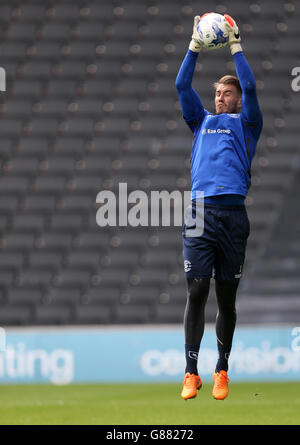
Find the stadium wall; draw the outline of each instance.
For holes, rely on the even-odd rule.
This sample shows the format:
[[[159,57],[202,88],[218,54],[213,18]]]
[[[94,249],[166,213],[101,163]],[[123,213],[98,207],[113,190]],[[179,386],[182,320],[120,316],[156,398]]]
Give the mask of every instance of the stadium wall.
[[[0,332],[0,383],[42,383],[61,384],[99,382],[172,382],[181,381],[184,373],[184,342],[182,326],[114,327],[104,328],[88,327],[11,328]],[[230,378],[234,381],[279,381],[300,380],[300,327],[283,325],[276,326],[259,326],[237,327],[230,359]],[[208,326],[205,331],[199,356],[199,371],[203,380],[210,381],[216,360],[216,342],[214,326]]]

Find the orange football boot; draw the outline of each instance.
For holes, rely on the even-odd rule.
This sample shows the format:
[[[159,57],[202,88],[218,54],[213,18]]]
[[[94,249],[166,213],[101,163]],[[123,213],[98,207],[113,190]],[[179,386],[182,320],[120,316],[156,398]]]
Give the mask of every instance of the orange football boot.
[[[187,372],[184,379],[182,392],[181,393],[181,397],[186,400],[191,398],[195,398],[197,395],[197,390],[201,389],[202,383],[201,379],[199,375],[191,374]]]
[[[217,373],[215,372],[213,373],[213,377],[214,385],[212,393],[213,397],[218,400],[224,400],[228,395],[228,387],[229,379],[227,375],[227,371],[222,370],[221,371]]]

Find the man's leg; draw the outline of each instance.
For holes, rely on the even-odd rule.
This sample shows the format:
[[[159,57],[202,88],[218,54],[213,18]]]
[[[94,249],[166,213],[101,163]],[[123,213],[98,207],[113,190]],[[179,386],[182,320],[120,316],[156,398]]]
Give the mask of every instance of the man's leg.
[[[236,321],[236,311],[235,307],[236,295],[239,280],[233,281],[218,281],[217,279],[215,284],[218,308],[218,311],[216,321],[216,330],[218,350],[219,355],[215,370],[213,374],[214,385],[212,394],[215,399],[222,400],[228,396],[228,386],[229,380],[227,375],[228,367],[228,361],[231,350]]]
[[[231,350],[233,337],[236,323],[236,309],[235,304],[236,300],[236,296],[239,280],[231,281],[220,281],[216,280],[215,285],[218,309],[216,320],[216,333],[219,357],[217,362],[215,372],[220,372],[221,370],[228,371],[228,361]]]
[[[202,337],[203,336],[205,319],[204,315],[206,302],[209,292],[210,278],[187,278],[188,293],[187,294],[187,301],[184,316],[185,347],[186,355],[186,368],[181,397],[186,400],[196,397],[197,391],[202,387],[202,382],[197,370],[198,354]]]
[[[249,221],[245,207],[241,206],[236,206],[229,208],[219,209],[218,214],[219,219],[218,242],[218,251],[216,261],[215,285],[218,308],[218,312],[216,322],[216,331],[219,356],[213,376],[214,383],[213,394],[214,398],[222,400],[228,396],[228,384],[229,380],[227,375],[228,367],[228,361],[231,350],[233,337],[236,323],[236,310],[235,306],[237,290],[242,273],[245,256],[246,247],[250,229]]]
[[[186,353],[186,368],[185,372],[189,372],[191,374],[198,374],[197,366],[198,354],[204,330],[205,318],[205,307],[209,293],[210,282],[210,278],[187,278],[188,293],[187,294],[187,301],[184,316],[185,347]]]

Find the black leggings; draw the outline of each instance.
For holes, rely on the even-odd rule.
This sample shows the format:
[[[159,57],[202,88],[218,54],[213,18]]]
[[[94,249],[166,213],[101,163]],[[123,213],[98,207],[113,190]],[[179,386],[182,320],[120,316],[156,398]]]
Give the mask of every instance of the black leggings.
[[[210,278],[188,278],[187,281],[188,288],[187,301],[184,316],[184,321],[185,343],[191,345],[200,345],[204,331],[205,319],[205,309],[210,287]],[[223,345],[225,351],[230,352],[236,321],[236,308],[235,310],[236,294],[239,281],[234,282],[228,281],[219,281],[215,280],[215,286],[218,309],[216,320],[216,333],[218,341]]]

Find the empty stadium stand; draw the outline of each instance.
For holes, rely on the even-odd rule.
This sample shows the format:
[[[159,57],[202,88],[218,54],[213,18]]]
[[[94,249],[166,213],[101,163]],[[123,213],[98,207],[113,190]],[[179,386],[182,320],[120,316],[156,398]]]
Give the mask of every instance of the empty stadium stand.
[[[252,184],[246,203],[251,224],[247,255],[238,301],[238,323],[300,322],[300,277],[299,204],[300,182],[299,128],[300,94],[291,89],[291,69],[300,65],[299,34],[300,7],[298,3],[286,0],[212,1],[96,0],[2,0],[0,6],[0,65],[6,70],[6,91],[0,94],[0,325],[5,326],[83,324],[182,323],[186,297],[181,248],[181,227],[99,227],[96,221],[97,210],[96,195],[102,190],[118,192],[119,183],[127,182],[128,192],[142,190],[150,197],[151,190],[190,190],[189,161],[192,140],[190,131],[183,122],[174,83],[179,67],[188,47],[194,15],[213,10],[231,14],[239,24],[246,56],[255,74],[259,98],[264,117],[264,127],[252,168]],[[203,51],[198,59],[194,82],[206,108],[213,110],[213,82],[226,73],[234,73],[234,64],[227,48],[216,52]],[[213,279],[206,314],[207,322],[214,322],[216,314]]]

